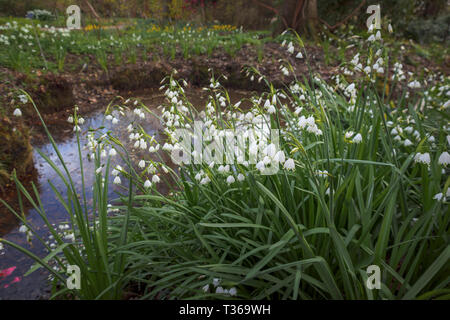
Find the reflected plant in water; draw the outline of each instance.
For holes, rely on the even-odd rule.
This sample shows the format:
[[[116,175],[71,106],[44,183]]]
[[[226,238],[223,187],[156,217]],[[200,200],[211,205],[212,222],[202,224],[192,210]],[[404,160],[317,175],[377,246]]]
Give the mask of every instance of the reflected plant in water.
[[[55,163],[46,155],[39,151],[38,152],[57,173],[67,187],[63,193],[55,188],[50,180],[49,183],[52,187],[56,197],[64,207],[70,220],[70,233],[62,232],[47,219],[45,210],[42,206],[36,186],[33,183],[31,192],[24,187],[15,174],[12,175],[19,194],[20,208],[23,208],[22,199],[26,199],[40,215],[49,231],[54,242],[52,246],[38,235],[31,224],[27,221],[23,212],[17,212],[1,199],[2,203],[22,221],[24,230],[42,243],[50,253],[47,257],[43,258],[38,257],[31,252],[5,239],[0,239],[2,243],[9,245],[34,259],[37,263],[24,275],[26,276],[42,267],[48,270],[54,280],[55,287],[52,297],[70,296],[74,298],[87,299],[120,299],[123,294],[125,270],[127,265],[125,253],[120,252],[119,248],[126,243],[128,230],[128,215],[114,218],[109,216],[110,206],[108,194],[110,158],[102,159],[101,154],[103,146],[102,137],[97,138],[91,159],[96,163],[95,177],[93,187],[93,200],[88,203],[86,195],[85,175],[81,150],[80,139],[82,120],[76,113],[69,120],[76,127],[77,143],[81,172],[82,190],[79,192],[67,167],[34,102],[27,93],[23,92],[31,102],[39,117],[57,156],[60,163]],[[66,272],[68,265],[77,265],[81,270],[81,290],[69,290],[66,286]],[[121,198],[126,207],[132,203],[132,183],[130,183],[129,193]],[[108,238],[112,228],[116,228],[120,235],[113,240]],[[105,175],[100,169],[105,166]]]

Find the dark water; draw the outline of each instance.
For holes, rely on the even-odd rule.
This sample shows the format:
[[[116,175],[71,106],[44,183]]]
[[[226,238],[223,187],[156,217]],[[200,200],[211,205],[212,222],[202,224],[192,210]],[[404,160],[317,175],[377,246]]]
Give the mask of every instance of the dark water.
[[[6,247],[5,254],[0,257],[0,270],[12,267],[17,267],[8,278],[0,280],[0,299],[33,299],[44,298],[48,295],[46,283],[47,273],[42,270],[23,278],[23,274],[32,266],[32,261],[23,254],[12,248]],[[34,162],[38,172],[38,182],[41,201],[51,223],[57,224],[68,223],[68,215],[62,204],[58,201],[48,182],[50,180],[59,192],[65,195],[66,187],[62,180],[45,160],[34,149]],[[72,136],[64,141],[56,144],[71,175],[78,193],[82,194],[81,172],[79,156],[76,136]],[[19,224],[3,238],[19,244],[41,257],[46,255],[45,249],[38,239],[34,239],[31,244],[27,243],[25,234],[19,231]],[[82,153],[87,199],[93,198],[90,186],[93,186],[95,165],[93,161],[88,161],[87,156],[88,150],[82,150]],[[48,239],[48,231],[37,211],[30,208],[27,213],[27,220],[34,228],[41,237]],[[104,118],[103,111],[91,115],[82,126],[82,130],[92,127],[97,128],[101,126]],[[62,169],[59,159],[51,144],[46,144],[39,149]],[[115,133],[127,133],[125,126],[120,123],[114,127]],[[116,198],[117,186],[112,185],[109,192],[111,199]],[[147,123],[144,127],[151,134],[156,133],[152,125]],[[20,282],[5,286],[16,277],[20,277]],[[86,136],[81,135],[81,146],[87,143]],[[105,121],[107,126],[104,130],[111,126],[111,122]]]
[[[33,261],[19,251],[5,245],[5,249],[0,257],[0,271],[12,267],[16,267],[13,273],[5,278],[0,277],[0,300],[21,299],[47,299],[50,295],[50,286],[47,280],[49,274],[42,268],[26,277],[23,276],[33,264]],[[42,203],[49,220],[53,224],[69,223],[69,216],[61,203],[56,199],[55,195],[48,182],[50,180],[59,192],[65,195],[65,185],[56,173],[45,160],[34,149],[34,161],[38,174],[37,185]],[[24,233],[19,232],[20,223],[8,213],[2,210],[0,216],[6,217],[11,216],[7,223],[3,224],[3,231],[0,227],[0,236],[12,242],[19,244],[42,258],[48,254],[39,240],[35,239],[29,244]],[[78,191],[82,193],[80,164],[76,135],[73,135],[56,144],[70,173]],[[120,117],[120,122],[112,127],[111,122],[104,120],[104,110],[100,110],[85,117],[85,122],[81,127],[83,132],[90,128],[98,128],[105,124],[103,131],[113,128],[115,137],[119,138],[123,141],[128,141],[128,133],[126,128],[129,123],[125,117]],[[86,189],[86,194],[89,201],[92,197],[91,187],[94,179],[94,163],[87,160],[87,150],[82,150],[82,154]],[[48,231],[37,211],[33,209],[26,209],[27,220],[42,238],[48,239]],[[161,139],[158,130],[159,125],[156,119],[147,114],[145,120],[139,120],[139,122],[149,134],[154,135],[156,139]],[[144,93],[141,99],[149,108],[154,109],[162,103],[164,98],[160,93]],[[208,96],[204,91],[196,90],[187,93],[192,104],[204,106]],[[49,143],[39,147],[41,151],[57,164],[61,168],[59,160],[51,144]],[[234,104],[244,97],[248,97],[250,93],[234,91],[229,93]],[[117,191],[120,191],[119,187],[112,185],[109,190],[111,199],[117,198]],[[86,136],[81,135],[81,146],[87,143]],[[130,119],[137,119],[131,112],[126,116]],[[116,162],[112,161],[112,165],[119,164],[117,155]],[[18,276],[20,281],[11,283]]]

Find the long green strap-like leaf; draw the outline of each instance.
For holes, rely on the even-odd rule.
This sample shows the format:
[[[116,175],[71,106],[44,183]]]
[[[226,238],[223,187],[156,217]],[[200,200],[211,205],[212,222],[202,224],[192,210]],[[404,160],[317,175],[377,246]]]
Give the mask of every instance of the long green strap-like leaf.
[[[417,281],[405,295],[402,300],[407,300],[416,298],[417,294],[427,285],[443,266],[449,263],[450,255],[450,245],[446,247],[446,248],[433,263]]]

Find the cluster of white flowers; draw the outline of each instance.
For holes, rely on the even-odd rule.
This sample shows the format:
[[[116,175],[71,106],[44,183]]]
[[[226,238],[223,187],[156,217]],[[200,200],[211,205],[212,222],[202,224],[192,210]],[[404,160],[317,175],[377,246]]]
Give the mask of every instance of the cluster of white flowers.
[[[321,136],[323,133],[321,129],[317,126],[315,118],[311,115],[307,117],[306,118],[303,114],[298,120],[298,128],[301,129],[305,129],[306,127],[306,131],[314,134],[317,136]]]
[[[113,183],[118,185],[121,184],[121,179],[119,175],[121,175],[119,174],[125,170],[119,165],[115,165],[117,166],[112,170],[111,174],[115,177],[113,181]]]
[[[355,135],[352,140],[353,143],[358,144],[362,142],[362,135],[359,133]]]
[[[276,112],[276,107],[275,107],[277,103],[276,95],[274,95],[271,102],[268,98],[266,101],[264,105],[264,107],[269,114],[272,114]]]
[[[319,177],[324,178],[326,178],[329,174],[327,170],[317,170],[316,173]]]
[[[375,32],[375,24],[371,24],[368,30],[371,34],[367,40],[370,42],[373,42],[382,40],[382,38],[380,30],[376,31],[376,32],[374,35],[373,32]]]
[[[444,192],[446,193],[437,193],[433,198],[433,199],[438,201],[441,202],[446,202],[446,199],[450,197],[450,188],[446,188],[448,189]]]
[[[111,122],[113,125],[118,124],[119,120],[119,119],[110,114],[108,115],[106,115],[105,119],[111,121]]]
[[[7,30],[9,33],[0,35],[0,44],[7,46],[14,46],[23,51],[29,50],[34,54],[38,52],[38,42],[36,41],[36,37],[43,39],[49,38],[52,44],[54,44],[56,48],[60,48],[64,46],[65,40],[70,37],[70,30],[66,28],[58,28],[45,26],[43,27],[37,23],[36,27],[30,24],[20,25],[15,21],[12,23],[8,23],[0,26],[0,30]]]
[[[430,154],[428,153],[417,153],[414,158],[415,162],[424,164],[429,165],[430,165],[431,161]]]
[[[33,236],[33,232],[25,225],[21,225],[19,228],[19,232],[21,233],[25,233],[26,235],[27,240],[30,244]]]
[[[28,97],[25,95],[22,94],[18,96],[19,101],[23,104],[25,105],[28,101]],[[20,108],[21,107],[16,107],[13,113],[14,116],[18,117],[22,116],[22,112]]]
[[[284,75],[287,76],[289,75],[289,69],[284,65],[282,64],[281,63],[279,68]]]
[[[75,242],[76,238],[74,233],[70,225],[64,222],[59,224],[55,223],[52,223],[52,227],[56,232],[57,236],[61,239],[69,241],[73,243]],[[55,238],[53,234],[49,234],[48,238],[49,239],[44,242],[50,249],[54,249],[60,244]],[[59,271],[59,266],[54,266],[55,271]],[[64,259],[63,255],[59,258]],[[79,244],[77,244],[81,246],[83,245]]]
[[[394,65],[392,79],[393,80],[395,79],[399,81],[402,81],[406,79],[406,76],[403,70],[403,64],[399,63],[400,62],[395,62]]]
[[[295,53],[295,49],[294,45],[292,41],[290,41],[287,46],[287,51],[289,54],[293,54]],[[301,59],[303,58],[303,54],[300,52],[302,51],[298,51],[297,55],[296,53],[296,57],[297,59]],[[286,44],[286,40],[285,39],[282,43],[283,48]]]
[[[212,284],[215,289],[215,293],[217,294],[221,294],[229,296],[236,296],[237,294],[237,289],[234,287],[233,287],[229,289],[225,289],[221,286],[220,285],[221,280],[217,278],[214,278]],[[205,293],[206,293],[210,291],[210,284],[207,284],[202,288]]]
[[[7,46],[11,45],[10,44],[9,37],[5,35],[1,34],[0,35],[0,44]]]
[[[377,76],[385,73],[384,64],[385,64],[384,60],[382,56],[383,52],[382,47],[376,50],[374,55],[369,55],[366,60],[366,62],[362,61],[363,59],[359,52],[354,56],[350,62],[350,68],[346,65],[342,66],[340,69],[343,75],[352,76],[356,73],[363,74],[367,77],[373,82],[375,82]],[[338,74],[333,77],[339,87],[345,91],[344,84],[340,84],[340,75]],[[351,102],[354,102],[352,98]]]
[[[344,93],[346,96],[350,98],[349,100],[349,104],[348,109],[351,113],[354,110],[356,102],[357,95],[357,91],[355,83],[351,83],[345,88]]]
[[[205,109],[198,114],[201,125],[200,131],[203,137],[197,137],[194,131],[191,135],[192,141],[202,141],[205,145],[223,138],[227,139],[228,135],[239,136],[249,140],[248,150],[243,146],[235,145],[233,159],[248,170],[250,164],[246,156],[255,160],[257,155],[260,159],[255,163],[255,169],[261,173],[265,172],[274,165],[280,164],[285,168],[291,170],[295,169],[295,165],[291,164],[292,159],[286,161],[286,154],[270,141],[270,131],[266,123],[270,123],[270,115],[275,113],[277,107],[284,112],[288,107],[279,104],[279,99],[286,99],[285,95],[280,92],[273,94],[268,98],[251,98],[255,107],[245,112],[240,112],[235,105],[230,105],[220,90],[220,84],[217,80],[211,79],[211,88],[213,93]],[[189,129],[193,129],[190,122],[185,121],[187,113],[183,99],[176,99],[179,95],[177,91],[183,88],[174,82],[170,82],[168,88],[164,86],[160,89],[166,89],[166,95],[169,106],[162,107],[162,122],[165,132],[169,139],[165,143],[162,149],[171,152],[181,150],[185,151],[179,141],[173,140],[175,130],[180,127]],[[231,170],[230,164],[223,165],[218,163],[217,172],[224,176],[225,182],[229,185],[246,180],[243,172],[237,172],[230,174]],[[305,126],[308,132],[318,135],[322,134],[313,117],[309,117]],[[215,162],[204,158],[204,154],[198,153],[196,149],[190,153],[193,158],[206,163],[211,170],[217,166]],[[195,175],[195,180],[203,185],[211,182],[211,176],[201,169]],[[219,123],[224,120],[229,121],[234,129],[234,133],[219,127]],[[216,105],[222,108],[221,114],[217,113]],[[261,109],[257,106],[261,106],[265,113],[261,113]],[[234,164],[233,170],[237,169]]]
[[[421,88],[421,85],[419,81],[415,80],[411,81],[408,85],[409,88],[413,89],[417,89]]]

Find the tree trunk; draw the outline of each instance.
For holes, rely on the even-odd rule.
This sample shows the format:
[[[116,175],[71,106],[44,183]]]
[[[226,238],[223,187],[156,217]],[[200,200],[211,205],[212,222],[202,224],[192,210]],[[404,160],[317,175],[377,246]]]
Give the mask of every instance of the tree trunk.
[[[303,14],[303,19],[305,20],[307,27],[307,32],[312,36],[315,38],[317,34],[317,25],[319,20],[318,13],[317,4],[317,0],[307,0],[306,4],[305,5],[305,10]]]
[[[300,33],[307,32],[314,35],[318,19],[317,0],[285,0],[282,9],[281,13],[287,22],[288,20],[289,27],[295,30]]]
[[[169,5],[169,1],[167,0],[162,0],[163,4],[163,20],[166,19],[170,20],[170,14]]]
[[[201,10],[202,24],[206,25],[206,19],[205,4],[205,0],[201,0],[200,6],[201,8]]]
[[[280,34],[288,28],[293,28],[292,21],[293,23],[295,9],[298,2],[303,0],[284,0],[280,8],[273,8],[272,10],[277,18],[277,23],[274,29],[274,34]],[[270,11],[270,7],[267,5],[263,5],[263,3],[258,1],[253,1],[260,5]]]
[[[317,24],[318,17],[317,0],[307,0],[306,4],[305,17],[306,19],[311,20],[315,20]]]
[[[317,0],[284,0],[280,8],[272,7],[266,3],[259,0],[253,0],[254,3],[269,10],[273,11],[278,18],[278,24],[274,31],[276,33],[280,33],[290,27],[300,33],[306,32],[315,37],[316,31],[316,27],[319,20],[317,6]]]

